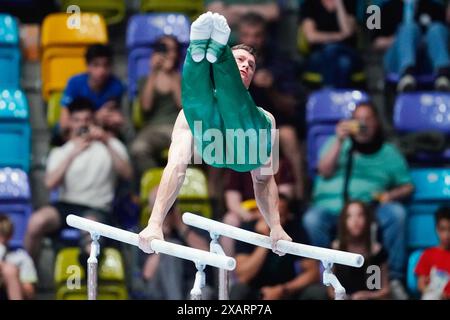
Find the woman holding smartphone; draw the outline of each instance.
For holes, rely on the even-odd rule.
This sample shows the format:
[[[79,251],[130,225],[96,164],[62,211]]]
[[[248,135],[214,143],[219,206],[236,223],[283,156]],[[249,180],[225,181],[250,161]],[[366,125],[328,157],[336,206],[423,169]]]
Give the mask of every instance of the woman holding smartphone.
[[[179,69],[180,61],[180,46],[176,38],[169,36],[162,36],[153,46],[153,53],[150,58],[149,62],[150,66],[150,72],[146,79],[143,79],[140,89],[139,101],[144,120],[144,125],[133,142],[131,148],[131,153],[136,162],[135,164],[139,179],[143,172],[149,168],[158,166],[158,159],[162,151],[169,147],[174,123],[181,108],[181,77]]]

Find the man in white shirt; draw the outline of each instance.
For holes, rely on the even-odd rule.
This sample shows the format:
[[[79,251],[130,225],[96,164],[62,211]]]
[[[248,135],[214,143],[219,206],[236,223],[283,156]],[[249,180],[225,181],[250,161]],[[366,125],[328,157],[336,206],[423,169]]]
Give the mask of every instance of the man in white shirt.
[[[33,214],[30,219],[25,239],[25,246],[32,257],[36,259],[41,240],[44,235],[55,232],[65,225],[65,219],[67,215],[74,214],[98,221],[107,222],[111,208],[117,176],[127,180],[131,179],[132,171],[127,152],[125,146],[117,139],[107,132],[93,124],[94,115],[93,106],[89,100],[82,98],[76,98],[68,107],[70,118],[70,140],[62,146],[52,150],[48,159],[45,180],[46,186],[50,189],[59,188],[59,198],[57,202],[42,208]]]

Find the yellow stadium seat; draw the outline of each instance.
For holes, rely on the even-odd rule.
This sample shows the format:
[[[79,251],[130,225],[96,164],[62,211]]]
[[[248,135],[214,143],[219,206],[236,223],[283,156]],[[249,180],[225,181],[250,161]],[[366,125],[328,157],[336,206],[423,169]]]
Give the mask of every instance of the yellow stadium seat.
[[[108,43],[108,35],[105,20],[101,15],[93,13],[83,13],[79,14],[79,25],[70,25],[70,21],[76,21],[71,19],[74,15],[63,13],[54,13],[47,16],[44,20],[42,30],[41,44],[44,50],[49,47],[74,46],[85,46],[97,43]]]
[[[178,206],[182,213],[187,211],[200,214],[208,218],[212,218],[212,209],[209,200],[207,179],[204,173],[200,169],[194,168],[188,168],[186,172],[186,176],[182,187],[178,196]],[[154,168],[148,170],[143,176],[141,180],[140,197],[141,204],[144,208],[141,214],[141,226],[146,226],[150,213],[148,206],[148,198],[151,191],[159,185],[164,168]]]
[[[69,79],[75,75],[86,71],[86,67],[84,55],[86,48],[82,47],[83,48],[51,48],[44,51],[42,62],[42,88],[44,99],[48,100],[50,96],[53,92],[63,91],[64,90]]]
[[[126,286],[117,284],[111,285],[100,284],[97,288],[97,300],[128,300],[128,292]],[[85,285],[81,285],[80,288],[75,289],[71,289],[64,285],[61,286],[56,289],[56,300],[88,300],[87,288]]]
[[[57,288],[55,297],[59,300],[83,300],[87,299],[87,289],[85,283],[86,275],[84,269],[79,264],[78,257],[80,250],[79,248],[65,248],[58,253],[55,265],[55,283]],[[120,253],[115,248],[103,248],[103,257],[100,262],[98,269],[98,290],[97,299],[104,300],[127,299],[128,295],[125,283],[125,273],[123,260]],[[79,276],[81,285],[77,288],[71,288],[68,284],[68,280],[70,281],[76,272],[80,272],[75,276]]]
[[[183,13],[189,16],[193,21],[197,16],[205,11],[204,2],[203,0],[141,0],[141,12],[178,12]]]
[[[301,27],[302,26],[299,26],[297,34],[297,47],[300,53],[304,56],[308,55],[310,53],[310,49],[309,44],[303,31]]]
[[[137,97],[133,100],[132,105],[132,121],[135,128],[138,129],[142,128],[144,122],[142,110],[140,104],[139,97]]]
[[[61,106],[60,101],[62,96],[62,92],[55,92],[50,95],[50,96],[47,107],[47,123],[50,129],[51,128],[52,128],[59,122],[61,110]]]
[[[94,0],[96,1],[88,0],[62,0],[62,4],[61,7],[63,11],[66,11],[68,7],[72,5],[76,5],[80,8],[82,12],[94,12],[101,15],[105,18],[107,25],[115,24],[120,22],[124,19],[126,10],[125,0]]]
[[[87,13],[80,14],[79,28],[71,28],[67,25],[71,15],[63,13],[49,14],[44,20],[42,30],[41,43],[43,50],[41,66],[42,82],[42,92],[44,100],[48,100],[52,92],[64,90],[68,80],[71,76],[85,71],[86,69],[84,54],[88,46],[97,43],[107,43],[108,39],[106,24],[104,18],[97,14]]]

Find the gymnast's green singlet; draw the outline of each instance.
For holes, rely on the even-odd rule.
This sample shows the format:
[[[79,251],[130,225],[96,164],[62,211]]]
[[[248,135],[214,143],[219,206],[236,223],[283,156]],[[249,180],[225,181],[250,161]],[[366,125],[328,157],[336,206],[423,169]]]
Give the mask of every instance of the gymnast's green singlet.
[[[260,167],[266,163],[272,151],[271,134],[272,125],[270,119],[261,108],[257,107],[248,91],[243,84],[235,59],[229,46],[226,46],[216,63],[211,64],[205,59],[198,63],[194,62],[191,57],[191,47],[189,47],[183,69],[182,82],[182,103],[185,116],[193,135],[196,149],[206,163],[212,166],[220,168],[228,168],[241,172],[246,172]]]

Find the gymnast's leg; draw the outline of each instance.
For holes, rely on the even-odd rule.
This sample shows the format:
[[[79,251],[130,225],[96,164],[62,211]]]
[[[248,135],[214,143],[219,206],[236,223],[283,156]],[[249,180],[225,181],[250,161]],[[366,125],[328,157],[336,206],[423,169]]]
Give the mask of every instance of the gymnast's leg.
[[[191,26],[191,42],[186,57],[183,69],[182,80],[182,103],[185,115],[192,130],[194,121],[212,121],[214,117],[213,107],[214,105],[214,90],[210,74],[210,63],[204,59],[212,28],[212,14],[209,12],[200,16]]]

